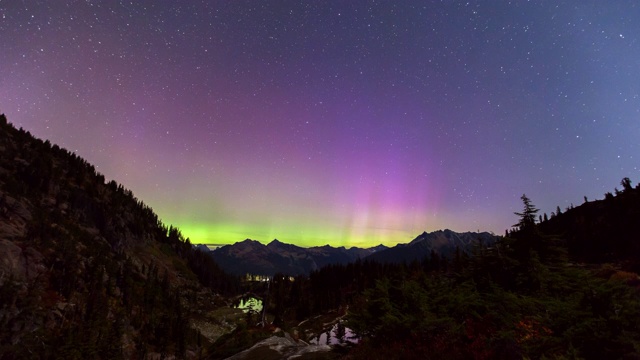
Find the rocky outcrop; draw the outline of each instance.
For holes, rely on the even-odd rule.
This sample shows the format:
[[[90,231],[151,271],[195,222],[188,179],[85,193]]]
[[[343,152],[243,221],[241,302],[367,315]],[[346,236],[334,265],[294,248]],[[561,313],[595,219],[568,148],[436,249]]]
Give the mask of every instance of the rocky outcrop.
[[[332,354],[332,347],[328,345],[311,345],[300,340],[296,341],[287,333],[283,336],[272,336],[255,344],[250,348],[228,358],[227,360],[239,360],[265,358],[294,359],[312,359],[335,358],[337,354]]]
[[[33,280],[38,276],[44,273],[47,270],[43,264],[44,256],[31,247],[22,248],[17,244],[8,240],[0,239],[0,254],[4,254],[0,258],[0,286],[10,279],[15,282],[20,283]]]

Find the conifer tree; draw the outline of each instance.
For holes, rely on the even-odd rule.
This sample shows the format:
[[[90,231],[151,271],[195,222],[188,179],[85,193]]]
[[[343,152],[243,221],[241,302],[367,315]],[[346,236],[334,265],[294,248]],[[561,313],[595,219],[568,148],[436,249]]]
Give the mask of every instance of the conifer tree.
[[[631,180],[627,177],[626,177],[622,179],[620,184],[623,188],[624,193],[625,192],[629,192],[633,190],[631,183]]]
[[[535,225],[535,216],[539,210],[533,206],[529,198],[524,194],[520,197],[524,204],[524,208],[522,213],[515,212],[520,218],[519,222],[513,226],[518,228],[522,231],[524,231]]]

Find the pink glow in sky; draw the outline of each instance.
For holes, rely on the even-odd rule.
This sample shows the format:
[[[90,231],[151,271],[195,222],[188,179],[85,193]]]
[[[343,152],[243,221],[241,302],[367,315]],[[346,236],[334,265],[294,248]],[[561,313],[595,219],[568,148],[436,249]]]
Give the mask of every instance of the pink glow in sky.
[[[638,165],[640,130],[640,8],[635,1],[442,2],[438,1],[183,1],[177,2],[22,2],[0,2],[0,109],[11,122],[81,155],[108,178],[117,180],[154,209],[167,224],[177,225],[193,242],[230,243],[248,238],[267,242],[274,238],[299,245],[369,245],[406,243],[424,230],[493,231],[500,234],[515,222],[513,212],[520,210],[520,196],[525,192],[543,212],[602,197],[624,178],[640,179]]]

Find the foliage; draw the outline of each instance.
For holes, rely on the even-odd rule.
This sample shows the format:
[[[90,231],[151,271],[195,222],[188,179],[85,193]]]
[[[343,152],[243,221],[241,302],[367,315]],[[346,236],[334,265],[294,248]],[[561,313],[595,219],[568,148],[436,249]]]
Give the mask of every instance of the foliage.
[[[524,195],[525,212],[520,213],[520,230],[472,258],[464,270],[456,274],[441,272],[428,275],[404,277],[399,281],[391,281],[387,278],[378,279],[375,287],[365,291],[352,308],[349,326],[366,339],[353,355],[374,354],[373,358],[474,358],[478,359],[509,358],[583,358],[590,359],[619,358],[629,355],[637,356],[640,345],[640,332],[635,324],[640,315],[640,294],[637,287],[629,286],[639,281],[637,274],[615,272],[603,277],[589,270],[567,264],[566,253],[557,237],[542,234],[531,222],[534,207]],[[415,339],[421,340],[416,347]]]

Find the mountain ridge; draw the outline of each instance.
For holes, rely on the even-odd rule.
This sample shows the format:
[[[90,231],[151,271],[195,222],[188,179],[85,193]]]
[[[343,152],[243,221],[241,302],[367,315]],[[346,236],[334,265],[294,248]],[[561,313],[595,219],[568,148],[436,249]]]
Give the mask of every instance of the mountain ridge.
[[[473,246],[482,244],[487,245],[491,244],[496,241],[498,237],[488,232],[466,232],[460,233],[447,229],[442,230],[437,230],[430,233],[426,231],[419,235],[410,242],[405,244],[399,244],[393,247],[371,254],[366,259],[381,262],[396,263],[420,261],[434,253],[442,257],[451,257],[457,249],[466,253],[471,253]]]
[[[434,252],[446,257],[450,256],[458,249],[470,254],[473,245],[481,243],[485,245],[493,243],[498,237],[487,232],[478,233],[472,232],[458,233],[448,229],[434,231],[430,233],[424,232],[408,243],[388,247],[382,244],[369,248],[349,247],[335,247],[328,245],[309,247],[303,247],[293,244],[285,243],[275,239],[265,245],[259,241],[248,239],[218,248],[208,252],[224,270],[234,274],[241,275],[250,274],[271,276],[277,273],[282,273],[292,275],[306,275],[325,266],[335,264],[347,264],[358,259],[397,263],[408,262],[416,260],[420,261]],[[208,249],[201,248],[204,252]]]
[[[343,246],[335,247],[328,245],[309,247],[304,247],[282,242],[275,239],[265,245],[258,241],[249,239],[220,247],[208,252],[219,265],[228,272],[239,275],[251,274],[260,275],[273,275],[277,273],[284,273],[292,275],[306,275],[327,265],[336,264],[345,264],[367,256],[386,247],[382,245],[370,248],[364,248],[352,247],[347,249]]]

